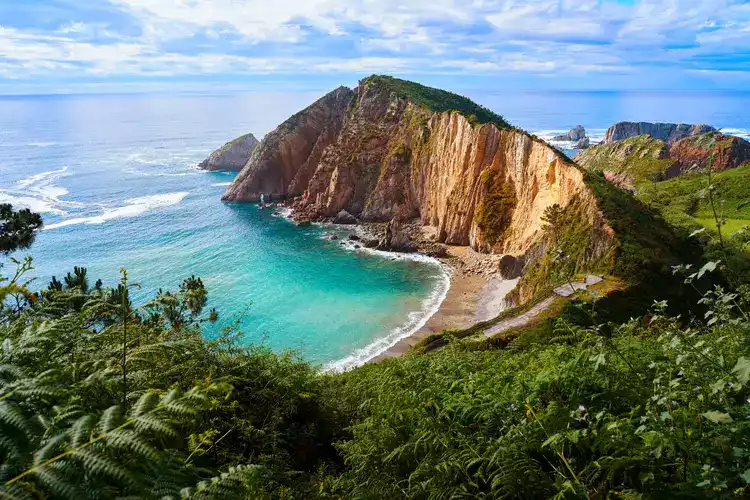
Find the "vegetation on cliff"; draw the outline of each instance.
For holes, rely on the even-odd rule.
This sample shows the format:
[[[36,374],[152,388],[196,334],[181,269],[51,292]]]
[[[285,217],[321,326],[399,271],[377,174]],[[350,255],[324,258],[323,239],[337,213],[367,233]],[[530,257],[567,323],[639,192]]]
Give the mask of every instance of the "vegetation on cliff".
[[[467,117],[473,123],[482,124],[491,123],[502,129],[511,127],[503,117],[463,96],[439,89],[425,86],[418,83],[383,75],[373,75],[362,80],[360,85],[376,85],[388,92],[393,93],[399,97],[412,102],[433,112],[443,112],[456,111]]]
[[[596,145],[580,152],[576,157],[576,161],[591,171],[604,171],[627,176],[629,183],[636,185],[646,182],[660,181],[664,179],[669,169],[675,162],[668,157],[668,149],[665,142],[647,135],[639,135],[609,144]]]

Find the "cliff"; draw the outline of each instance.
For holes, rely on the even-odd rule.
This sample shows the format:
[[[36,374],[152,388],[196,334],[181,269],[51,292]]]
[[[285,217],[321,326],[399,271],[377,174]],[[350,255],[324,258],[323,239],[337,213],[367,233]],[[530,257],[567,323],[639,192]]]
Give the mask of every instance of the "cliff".
[[[627,139],[639,135],[648,134],[655,138],[663,141],[669,145],[676,141],[685,137],[718,131],[713,127],[706,125],[677,124],[671,123],[629,122],[619,122],[608,128],[605,135],[604,144],[610,144],[614,142]]]
[[[499,116],[457,95],[386,77],[371,77],[362,81],[355,91],[339,88],[283,123],[265,138],[223,198],[227,201],[254,201],[263,192],[274,197],[296,197],[306,192],[305,201],[298,201],[298,207],[322,217],[331,217],[344,209],[364,221],[388,221],[395,217],[406,219],[419,218],[423,224],[435,227],[438,241],[458,245],[470,245],[479,251],[518,254],[526,253],[540,236],[544,209],[553,204],[565,206],[577,199],[586,220],[601,239],[609,240],[605,222],[599,214],[595,200],[583,181],[582,172],[553,148],[510,126]]]
[[[610,191],[603,177],[594,177],[544,142],[509,125],[503,118],[461,96],[388,77],[376,76],[363,79],[355,90],[339,88],[297,113],[266,136],[222,199],[230,202],[256,201],[262,192],[273,198],[293,199],[296,217],[332,218],[344,209],[361,221],[419,220],[440,243],[468,245],[479,251],[514,256],[525,270],[514,296],[516,304],[528,301],[542,288],[578,272],[619,273],[633,283],[642,277],[652,261],[659,270],[667,269],[675,242],[665,225],[635,199]],[[555,224],[551,224],[545,211],[554,205],[560,205]],[[559,261],[556,250],[563,250],[564,262]],[[639,227],[639,234],[627,234],[634,227]],[[624,233],[613,230],[612,220]],[[659,236],[653,237],[653,228],[659,228]]]
[[[718,133],[708,133],[703,135],[688,137],[676,142],[670,147],[669,156],[680,166],[680,172],[703,171],[708,168],[709,164],[713,161],[713,171],[723,171],[737,167],[750,159],[750,142],[738,137],[725,135]]]
[[[226,143],[220,148],[211,153],[209,157],[202,161],[197,167],[204,170],[215,171],[225,170],[232,171],[240,171],[248,161],[253,151],[260,142],[251,134],[246,134]]]

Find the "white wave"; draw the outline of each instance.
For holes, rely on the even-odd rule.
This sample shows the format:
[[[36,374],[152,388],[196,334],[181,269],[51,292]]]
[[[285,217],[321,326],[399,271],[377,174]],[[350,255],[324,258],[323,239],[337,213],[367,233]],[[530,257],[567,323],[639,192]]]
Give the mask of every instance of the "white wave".
[[[95,216],[73,218],[46,226],[45,229],[53,229],[80,224],[101,224],[114,219],[134,217],[141,215],[149,211],[178,204],[190,193],[186,192],[177,192],[134,198],[125,200],[125,206],[107,209],[100,214]]]
[[[232,184],[231,180],[230,182],[225,182],[215,183],[211,184],[211,186],[218,187],[226,187],[231,185]]]
[[[736,136],[745,139],[750,139],[750,129],[738,128],[721,128],[720,131],[722,133],[728,135]]]
[[[47,184],[64,176],[67,175],[67,167],[63,167],[62,169],[43,172],[40,173],[19,181],[15,185],[19,188],[23,188],[33,186],[40,183]]]
[[[0,203],[9,203],[15,208],[27,208],[37,213],[54,213],[60,215],[65,215],[65,212],[56,207],[53,203],[48,200],[33,197],[18,195],[14,195],[4,190],[0,190]]]
[[[58,145],[58,143],[56,142],[30,142],[26,144],[26,145],[34,147],[44,148]]]
[[[148,172],[138,169],[130,168],[123,171],[129,174],[147,177],[181,177],[191,175],[195,175],[197,172],[190,169],[190,171],[174,172]]]
[[[340,360],[328,363],[323,367],[324,371],[342,372],[350,370],[365,363],[386,351],[401,340],[409,337],[423,327],[426,323],[438,310],[446,296],[450,285],[450,278],[444,267],[436,259],[418,254],[394,254],[363,249],[376,254],[387,254],[392,257],[433,263],[440,267],[441,273],[440,281],[424,301],[420,310],[409,314],[407,322],[389,333],[385,337],[381,338],[362,348],[358,349],[348,356]]]

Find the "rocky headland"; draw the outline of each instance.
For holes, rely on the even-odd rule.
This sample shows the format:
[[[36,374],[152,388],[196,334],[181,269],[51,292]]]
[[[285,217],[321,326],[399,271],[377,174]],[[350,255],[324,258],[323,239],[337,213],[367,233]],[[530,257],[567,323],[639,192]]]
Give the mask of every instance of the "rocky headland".
[[[578,125],[568,131],[568,133],[552,137],[551,141],[568,141],[573,143],[572,148],[575,149],[584,149],[590,147],[590,140],[586,133],[585,129],[582,125]]]
[[[241,136],[233,140],[228,142],[221,147],[210,154],[210,156],[197,165],[199,169],[211,171],[241,171],[250,158],[252,153],[259,143],[259,142],[252,133]]]
[[[643,182],[656,182],[666,180],[682,174],[706,170],[711,163],[713,172],[735,168],[750,160],[750,142],[738,137],[721,134],[720,132],[710,132],[689,135],[676,139],[674,129],[671,135],[667,134],[668,127],[662,129],[659,137],[648,134],[637,135],[595,146],[579,153],[575,158],[576,162],[588,169],[603,172],[607,178],[619,186],[631,189]],[[703,125],[697,126],[687,126],[689,130],[698,131],[705,128],[715,131],[713,127]],[[672,137],[672,142],[661,138],[665,137]],[[656,127],[663,124],[647,124]]]
[[[508,124],[502,117],[458,95],[390,77],[374,76],[363,79],[355,89],[339,87],[288,119],[264,137],[222,198],[224,202],[257,202],[261,195],[291,207],[296,223],[325,222],[358,223],[357,246],[404,252],[417,251],[443,259],[452,269],[454,283],[448,296],[463,289],[458,277],[480,277],[481,288],[459,293],[479,297],[489,281],[511,280],[518,285],[507,296],[514,306],[527,303],[539,293],[575,274],[592,272],[622,276],[625,281],[638,281],[645,268],[634,263],[646,258],[661,263],[648,268],[661,269],[671,258],[674,239],[661,221],[656,221],[632,198],[621,198],[601,176],[593,175],[545,142]],[[647,233],[660,231],[657,248],[643,248],[652,242]]]
[[[699,135],[711,132],[719,132],[714,127],[707,125],[697,124],[654,123],[648,122],[619,122],[607,128],[603,144],[611,144],[617,141],[621,141],[632,137],[647,134],[656,139],[663,141],[668,145],[680,139],[695,135]]]

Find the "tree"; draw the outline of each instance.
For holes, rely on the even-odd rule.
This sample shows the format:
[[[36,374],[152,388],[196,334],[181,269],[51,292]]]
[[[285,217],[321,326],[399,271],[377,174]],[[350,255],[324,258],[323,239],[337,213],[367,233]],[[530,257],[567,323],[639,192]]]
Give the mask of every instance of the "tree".
[[[0,204],[0,253],[8,254],[18,249],[24,249],[29,247],[33,242],[35,237],[35,233],[42,227],[43,223],[40,215],[32,212],[28,209],[24,209],[17,211],[13,210],[12,205],[8,204]]]
[[[564,211],[559,204],[554,204],[545,208],[545,209],[541,219],[544,222],[543,229],[552,235],[555,245],[559,245],[560,241],[560,235],[562,227]]]

